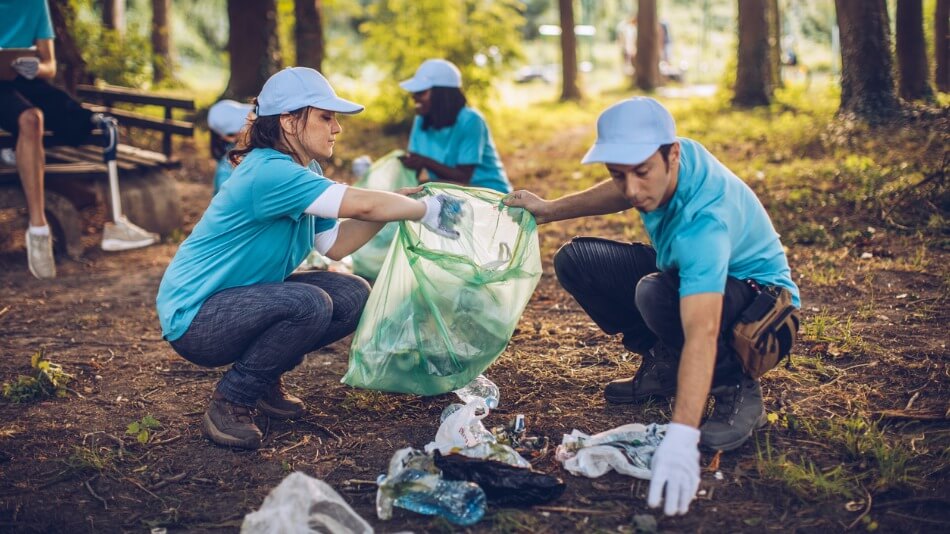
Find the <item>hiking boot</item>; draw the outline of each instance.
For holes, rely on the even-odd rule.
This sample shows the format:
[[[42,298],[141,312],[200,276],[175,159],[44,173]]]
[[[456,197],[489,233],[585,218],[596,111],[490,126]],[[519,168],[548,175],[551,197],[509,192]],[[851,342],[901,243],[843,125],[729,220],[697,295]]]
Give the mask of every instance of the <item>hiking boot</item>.
[[[38,235],[26,230],[25,240],[28,257],[28,266],[31,273],[38,279],[46,279],[55,278],[56,274],[56,269],[52,246],[52,237],[50,234],[42,235]]]
[[[715,450],[728,451],[738,448],[748,440],[754,430],[764,425],[767,421],[759,382],[743,375],[738,384],[720,386],[713,388],[712,393],[715,399],[713,412],[701,426],[701,438],[700,443],[704,446]]]
[[[282,420],[299,418],[306,413],[305,406],[302,400],[297,397],[285,392],[282,387],[282,383],[279,379],[275,384],[270,387],[261,399],[258,399],[257,408],[260,413],[274,419]]]
[[[627,403],[641,403],[651,399],[661,399],[676,394],[676,375],[678,367],[678,361],[673,352],[658,342],[644,357],[640,367],[632,378],[614,380],[607,385],[604,390],[604,397],[608,402],[620,404]]]
[[[126,218],[123,215],[114,222],[106,222],[103,229],[103,238],[101,246],[104,251],[120,251],[146,247],[159,241],[159,237],[156,233],[149,232],[133,224]]]
[[[230,402],[216,395],[211,400],[203,418],[202,430],[205,435],[215,443],[219,445],[249,449],[257,449],[261,446],[262,434],[252,419],[250,408]]]

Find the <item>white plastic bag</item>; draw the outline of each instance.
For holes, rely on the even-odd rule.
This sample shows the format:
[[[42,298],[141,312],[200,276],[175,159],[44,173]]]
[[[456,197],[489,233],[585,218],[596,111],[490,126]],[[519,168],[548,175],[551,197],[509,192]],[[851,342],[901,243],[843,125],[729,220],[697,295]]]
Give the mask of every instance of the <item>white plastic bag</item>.
[[[373,534],[373,529],[366,521],[353,511],[347,503],[326,483],[300,472],[293,472],[268,494],[259,510],[245,516],[241,529],[241,534]]]
[[[652,477],[651,464],[653,453],[665,435],[666,425],[646,425],[635,423],[625,425],[590,436],[575,429],[571,434],[563,436],[562,444],[557,447],[555,456],[571,474],[595,478],[613,469],[622,474],[648,480]]]
[[[489,411],[484,399],[476,398],[450,415],[443,421],[438,430],[434,441],[425,446],[425,451],[430,454],[435,450],[439,450],[442,455],[448,454],[454,449],[462,449],[475,446],[482,443],[495,441],[494,436],[486,429],[481,420],[488,415]]]

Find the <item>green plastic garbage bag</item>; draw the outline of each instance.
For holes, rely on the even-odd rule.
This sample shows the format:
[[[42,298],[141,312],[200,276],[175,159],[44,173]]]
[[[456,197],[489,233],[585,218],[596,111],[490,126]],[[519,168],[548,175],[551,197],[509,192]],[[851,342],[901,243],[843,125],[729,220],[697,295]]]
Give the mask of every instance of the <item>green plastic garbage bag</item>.
[[[418,185],[416,172],[403,166],[398,157],[405,153],[401,150],[394,150],[376,161],[362,178],[355,182],[354,186],[362,188],[390,191]],[[398,223],[392,222],[387,224],[366,244],[351,255],[353,262],[353,273],[371,279],[376,278],[397,232]]]
[[[443,184],[426,184],[423,195],[449,194],[469,201],[463,221],[456,228],[461,234],[457,241],[441,237],[413,221],[400,222],[396,238],[386,258],[363,313],[351,347],[348,370],[341,382],[352,386],[370,389],[426,395],[442,394],[462,387],[484,371],[504,349],[542,273],[536,223],[528,211],[501,205],[503,194],[492,190]]]

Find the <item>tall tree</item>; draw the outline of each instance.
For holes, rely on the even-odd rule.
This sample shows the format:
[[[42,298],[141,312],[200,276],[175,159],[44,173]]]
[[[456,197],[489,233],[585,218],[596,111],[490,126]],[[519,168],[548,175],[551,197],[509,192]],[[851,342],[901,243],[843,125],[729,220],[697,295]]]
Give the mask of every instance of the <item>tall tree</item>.
[[[230,26],[228,46],[230,69],[231,75],[226,89],[222,97],[243,100],[257,95],[267,79],[279,70],[281,63],[280,49],[276,28],[276,0],[228,0],[228,14]]]
[[[152,0],[152,17],[151,38],[153,57],[153,81],[157,83],[168,79],[171,75],[173,67],[168,25],[171,8],[171,0]]]
[[[896,23],[896,51],[898,66],[898,88],[900,97],[909,100],[932,100],[934,95],[929,80],[929,64],[927,60],[926,49],[923,28],[923,12],[921,0],[897,0]]]
[[[57,69],[57,78],[68,91],[72,93],[78,84],[92,81],[86,72],[86,64],[81,55],[75,40],[69,30],[74,23],[76,17],[75,6],[70,0],[50,0],[49,5],[55,36],[55,46],[57,62],[60,68]]]
[[[560,97],[562,101],[581,99],[581,93],[577,81],[577,62],[575,26],[573,7],[573,0],[558,0],[561,31],[560,40],[562,55],[562,92]]]
[[[935,12],[935,48],[936,64],[935,79],[938,90],[945,92],[950,92],[950,0],[938,0]]]
[[[321,0],[295,0],[295,31],[296,65],[312,68],[321,71],[325,52]]]
[[[770,82],[773,89],[785,86],[782,79],[782,63],[781,59],[782,55],[781,36],[782,38],[781,13],[779,5],[779,0],[769,0],[768,9],[769,26]]]
[[[118,31],[120,34],[124,34],[125,28],[125,18],[126,4],[125,0],[102,0],[101,7],[101,12],[103,25],[109,29]]]
[[[652,91],[661,84],[661,80],[659,68],[661,37],[656,0],[638,0],[637,49],[635,76],[635,85],[645,91]]]
[[[738,57],[733,105],[749,107],[769,105],[772,95],[772,71],[769,39],[768,0],[738,0]]]
[[[882,122],[894,116],[901,109],[896,93],[892,70],[892,60],[890,40],[890,30],[885,0],[835,0],[840,36],[842,60],[840,113],[853,115],[870,123]]]

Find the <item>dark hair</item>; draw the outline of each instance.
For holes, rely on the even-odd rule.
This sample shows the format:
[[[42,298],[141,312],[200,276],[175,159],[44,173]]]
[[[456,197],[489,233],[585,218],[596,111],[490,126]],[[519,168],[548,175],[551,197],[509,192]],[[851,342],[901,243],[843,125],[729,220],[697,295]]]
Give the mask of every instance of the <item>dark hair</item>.
[[[668,144],[661,145],[658,149],[664,162],[666,166],[666,170],[669,171],[669,156],[671,149],[673,145],[672,143]]]
[[[459,112],[465,106],[467,102],[466,98],[460,88],[440,87],[432,87],[430,97],[430,108],[428,113],[423,116],[422,129],[427,130],[431,128],[438,129],[447,127],[453,125],[456,121]]]
[[[239,164],[248,153],[257,148],[270,148],[290,155],[299,160],[297,153],[292,149],[287,141],[285,133],[281,127],[280,122],[281,115],[256,116],[237,143],[235,148],[228,152],[228,159],[235,166]],[[302,126],[306,126],[308,116],[309,106],[288,112],[297,120],[303,120]],[[253,103],[257,104],[256,98]]]

